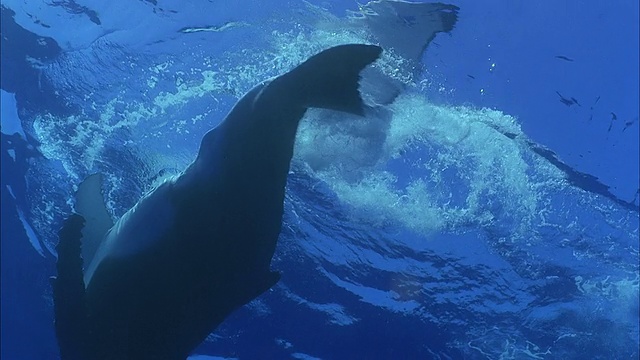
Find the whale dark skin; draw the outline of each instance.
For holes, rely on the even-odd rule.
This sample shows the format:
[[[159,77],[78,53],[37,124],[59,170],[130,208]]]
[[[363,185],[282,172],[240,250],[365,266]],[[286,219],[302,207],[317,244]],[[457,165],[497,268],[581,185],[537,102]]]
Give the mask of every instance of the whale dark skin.
[[[309,107],[317,107],[363,115],[365,107],[358,91],[360,71],[379,57],[383,49],[373,45],[352,44],[334,47],[317,54],[289,72],[257,86],[244,96],[221,123],[204,136],[196,159],[183,173],[159,186],[144,197],[109,230],[84,274],[78,275],[79,243],[82,217],[73,214],[63,225],[58,248],[58,277],[54,282],[54,302],[56,314],[56,328],[63,360],[88,359],[164,359],[169,360],[184,359],[233,311],[254,299],[279,281],[279,273],[271,271],[270,265],[281,229],[286,183],[298,124]]]

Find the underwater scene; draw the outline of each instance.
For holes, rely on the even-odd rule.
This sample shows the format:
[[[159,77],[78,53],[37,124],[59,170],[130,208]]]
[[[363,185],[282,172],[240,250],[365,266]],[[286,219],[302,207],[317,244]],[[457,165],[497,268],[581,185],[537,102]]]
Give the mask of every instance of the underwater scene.
[[[3,0],[1,7],[2,212],[1,217],[1,359],[637,359],[640,355],[639,266],[639,5],[637,1],[602,2],[569,0],[533,2],[451,0],[447,3],[377,0],[366,3],[349,0],[189,1]]]

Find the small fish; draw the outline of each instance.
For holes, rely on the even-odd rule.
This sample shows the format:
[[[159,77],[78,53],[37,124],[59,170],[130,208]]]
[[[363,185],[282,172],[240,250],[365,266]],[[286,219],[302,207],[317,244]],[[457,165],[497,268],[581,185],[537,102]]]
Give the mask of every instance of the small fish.
[[[569,98],[571,99],[566,98],[557,91],[555,91],[556,93],[560,98],[560,102],[561,102],[565,105],[570,107],[571,106],[575,104],[576,104],[576,102],[574,98]]]
[[[608,132],[610,132],[612,128],[614,121],[618,120],[617,119],[617,115],[613,112],[610,113],[612,116],[609,128],[608,127]]]
[[[601,97],[600,95],[596,98],[595,102],[591,105],[590,110],[593,110],[595,106],[599,101]]]
[[[475,79],[475,77],[471,75],[467,74],[468,77],[472,79]]]
[[[554,57],[556,58],[570,62],[573,62],[574,60],[565,56],[561,55],[558,55]]]
[[[622,131],[624,132],[625,130],[635,123],[638,119],[638,117],[635,118],[629,121],[625,122],[625,125]]]

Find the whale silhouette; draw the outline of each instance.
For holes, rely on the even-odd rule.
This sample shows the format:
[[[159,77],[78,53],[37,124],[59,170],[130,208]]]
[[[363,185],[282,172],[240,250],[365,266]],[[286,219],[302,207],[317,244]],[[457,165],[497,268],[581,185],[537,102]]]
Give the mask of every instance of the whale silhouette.
[[[203,137],[197,157],[181,174],[163,183],[146,195],[111,227],[106,222],[100,196],[84,196],[77,206],[85,208],[66,220],[59,234],[57,277],[53,284],[57,334],[62,359],[184,359],[233,311],[257,297],[278,282],[280,274],[269,269],[281,228],[286,183],[298,124],[309,107],[316,107],[363,115],[366,108],[358,89],[361,70],[381,56],[382,48],[374,45],[351,44],[333,47],[313,56],[289,72],[258,85],[241,98],[222,122]],[[83,275],[80,248],[85,222],[101,222],[103,230],[110,227]],[[94,175],[80,186],[79,192],[99,193],[100,181]],[[92,204],[101,209],[92,213]]]

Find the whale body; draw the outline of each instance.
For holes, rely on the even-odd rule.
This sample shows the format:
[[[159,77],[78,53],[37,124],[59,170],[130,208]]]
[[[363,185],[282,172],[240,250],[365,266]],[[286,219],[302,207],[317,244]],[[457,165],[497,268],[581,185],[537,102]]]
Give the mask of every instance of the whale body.
[[[57,334],[63,359],[184,359],[234,310],[249,302],[276,284],[280,275],[269,268],[281,228],[286,183],[298,125],[309,106],[363,115],[366,108],[358,91],[360,71],[380,57],[382,48],[372,45],[352,44],[333,47],[312,57],[291,71],[258,85],[241,98],[222,122],[203,137],[197,158],[178,176],[165,182],[146,195],[111,227],[83,275],[79,248],[84,220],[79,214],[68,218],[60,233],[58,275],[54,283],[54,296]]]

